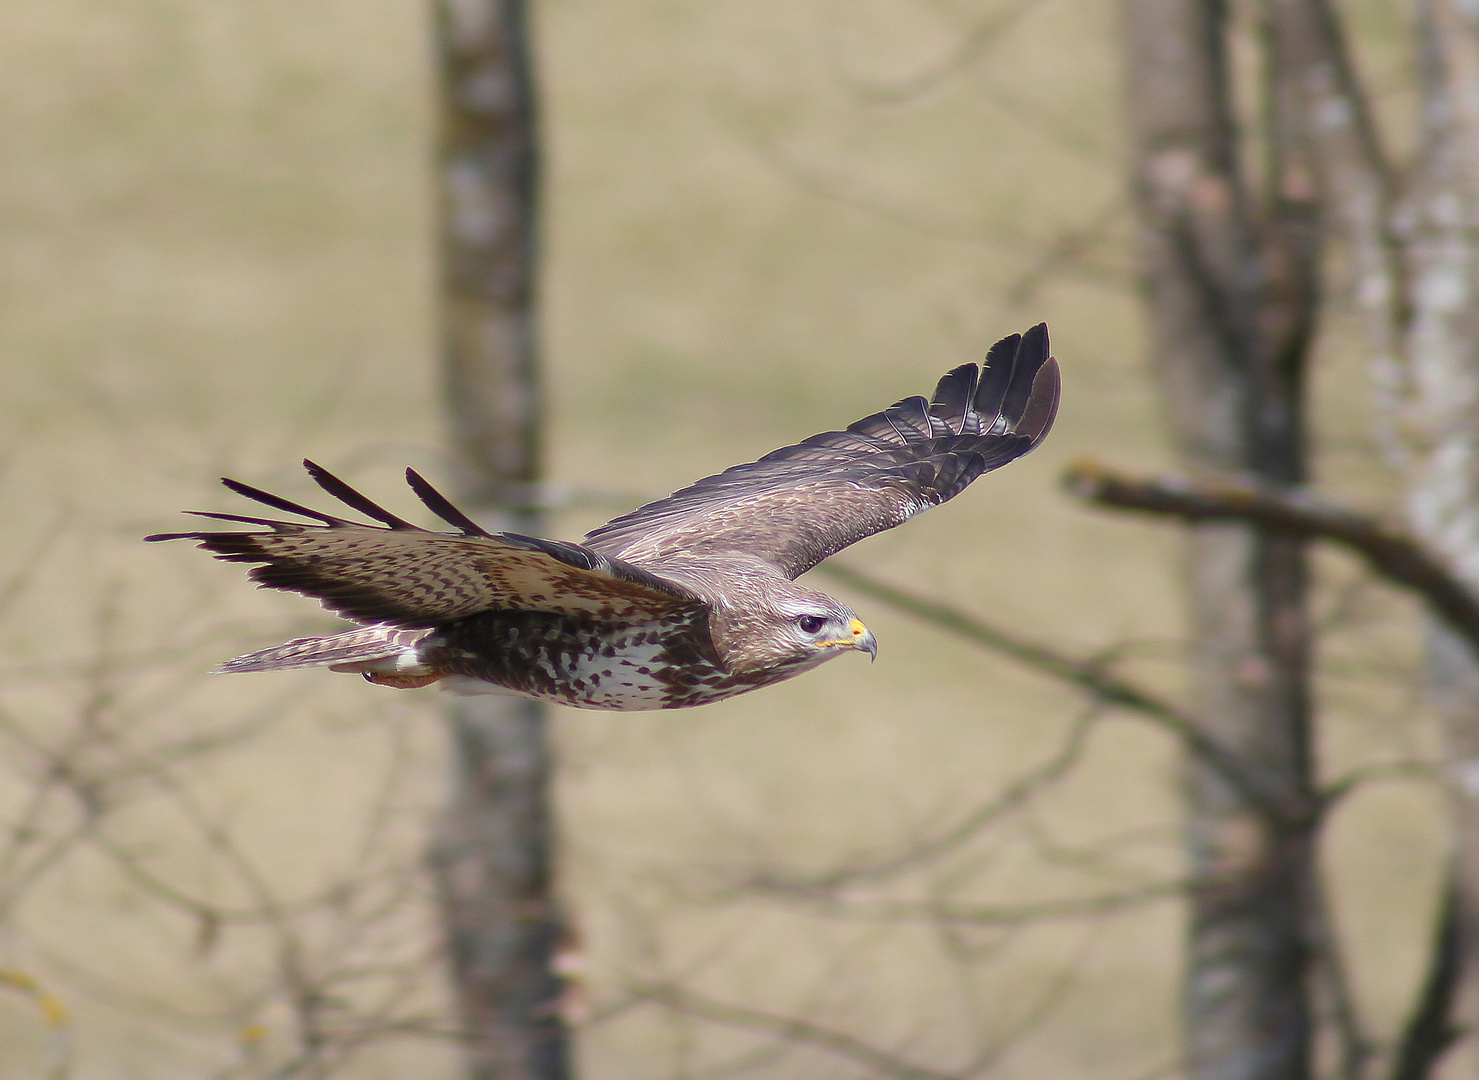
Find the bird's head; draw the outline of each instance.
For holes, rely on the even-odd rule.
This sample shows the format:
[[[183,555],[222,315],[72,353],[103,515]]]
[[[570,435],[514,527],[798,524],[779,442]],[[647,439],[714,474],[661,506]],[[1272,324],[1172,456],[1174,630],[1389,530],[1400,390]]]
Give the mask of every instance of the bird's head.
[[[754,672],[784,667],[794,674],[853,649],[877,658],[877,640],[850,608],[825,594],[783,579],[765,581],[764,586],[745,598],[746,604],[716,613],[716,642],[732,670]]]

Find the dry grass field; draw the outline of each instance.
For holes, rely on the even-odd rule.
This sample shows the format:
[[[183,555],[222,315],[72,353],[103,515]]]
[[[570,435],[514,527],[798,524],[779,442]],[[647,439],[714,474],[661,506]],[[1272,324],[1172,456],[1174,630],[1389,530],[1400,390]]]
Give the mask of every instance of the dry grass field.
[[[311,456],[406,512],[400,468],[442,473],[432,330],[427,9],[407,0],[21,0],[0,22],[0,867],[0,1078],[454,1077],[421,845],[443,791],[445,753],[434,691],[397,693],[317,672],[213,678],[213,662],[328,621],[309,601],[258,592],[191,549],[139,544],[187,508],[233,509],[220,474],[307,497],[298,459]],[[845,553],[849,564],[1081,654],[1124,645],[1121,668],[1174,694],[1179,676],[1175,530],[1088,512],[1059,491],[1057,473],[1076,455],[1153,468],[1168,462],[1129,267],[1111,4],[1101,0],[543,1],[535,6],[548,148],[546,316],[551,479],[574,494],[558,533],[573,537],[633,501],[916,393],[1002,335],[1046,318],[1065,372],[1064,410],[1046,447],[934,513]],[[1179,912],[1173,897],[1044,921],[942,920],[941,906],[993,909],[1130,891],[1176,880],[1175,746],[1131,715],[1094,715],[1076,766],[947,854],[819,900],[755,883],[810,879],[887,859],[944,834],[1058,753],[1088,704],[1074,693],[882,606],[855,600],[882,644],[876,666],[846,658],[794,683],[686,714],[558,715],[563,876],[583,937],[581,1068],[588,1080],[878,1077],[879,1062],[780,1034],[764,1017],[798,1019],[947,1075],[1110,1080],[1174,1075]],[[1420,779],[1364,787],[1337,814],[1327,852],[1362,1013],[1389,1040],[1417,979],[1443,844],[1438,798]],[[1324,770],[1431,758],[1433,737],[1408,688],[1416,648],[1411,607],[1322,560]],[[1323,481],[1370,506],[1390,497],[1366,440],[1363,372],[1346,358],[1336,314],[1319,378]],[[1383,50],[1397,15],[1377,3],[1358,9],[1370,63],[1400,107],[1401,73]],[[731,1011],[664,1009],[633,992],[675,985]]]

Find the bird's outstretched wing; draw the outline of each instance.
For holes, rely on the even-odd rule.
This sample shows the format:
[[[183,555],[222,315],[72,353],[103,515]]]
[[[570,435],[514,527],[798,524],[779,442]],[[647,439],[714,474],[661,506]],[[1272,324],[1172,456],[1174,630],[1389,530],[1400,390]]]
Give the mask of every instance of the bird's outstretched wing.
[[[484,611],[531,610],[605,619],[644,620],[695,605],[701,598],[680,585],[575,544],[505,533],[489,534],[464,515],[412,470],[407,470],[408,483],[432,511],[460,530],[456,533],[428,532],[395,516],[313,462],[303,463],[315,481],[338,500],[383,524],[367,525],[325,514],[231,479],[222,479],[229,489],[281,511],[311,519],[313,524],[201,512],[198,516],[267,527],[268,531],[194,532],[153,535],[148,540],[191,539],[223,560],[262,564],[248,574],[262,586],[294,591],[318,598],[327,608],[355,620],[425,628]]]
[[[983,365],[960,365],[941,378],[932,400],[910,397],[841,431],[823,433],[707,478],[594,529],[584,540],[592,550],[639,565],[660,566],[664,558],[678,553],[742,552],[766,560],[792,579],[853,542],[903,523],[914,514],[952,498],[977,477],[1030,451],[1044,439],[1055,417],[1059,396],[1059,371],[1049,352],[1046,325],[1041,323],[1023,335],[1013,335],[993,345]]]

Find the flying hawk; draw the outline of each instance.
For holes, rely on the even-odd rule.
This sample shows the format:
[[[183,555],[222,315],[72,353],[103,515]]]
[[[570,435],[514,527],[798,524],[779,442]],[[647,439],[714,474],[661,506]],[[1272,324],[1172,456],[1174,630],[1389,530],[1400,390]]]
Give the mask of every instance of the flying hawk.
[[[790,678],[852,649],[876,656],[876,639],[845,604],[793,580],[831,554],[954,497],[977,477],[1030,451],[1043,440],[1054,419],[1059,397],[1059,367],[1049,355],[1045,324],[994,344],[983,364],[960,365],[941,378],[932,400],[910,397],[841,431],[825,432],[712,476],[598,527],[579,544],[484,530],[409,468],[406,476],[417,497],[457,532],[431,532],[401,520],[311,461],[303,464],[324,491],[380,524],[362,524],[308,508],[235,480],[222,481],[235,492],[312,524],[195,511],[200,516],[263,527],[267,530],[157,534],[148,540],[191,539],[223,560],[258,564],[248,574],[258,585],[306,593],[359,626],[331,636],[299,639],[229,661],[217,670],[239,672],[315,666],[360,674],[377,684],[409,689],[439,682],[456,692],[513,694],[582,708],[626,710],[681,708],[716,701]]]

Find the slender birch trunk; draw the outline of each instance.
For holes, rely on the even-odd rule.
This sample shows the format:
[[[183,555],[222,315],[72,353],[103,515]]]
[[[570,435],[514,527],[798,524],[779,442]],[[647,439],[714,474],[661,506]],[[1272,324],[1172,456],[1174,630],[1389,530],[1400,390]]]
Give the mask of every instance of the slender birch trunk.
[[[1383,150],[1364,92],[1346,55],[1335,11],[1328,0],[1298,0],[1327,29],[1309,73],[1310,98],[1305,122],[1317,152],[1324,197],[1332,223],[1340,226],[1350,250],[1353,294],[1364,331],[1378,409],[1378,441],[1404,478],[1408,517],[1414,532],[1443,555],[1471,587],[1479,588],[1479,16],[1461,0],[1418,0],[1415,41],[1421,100],[1419,148],[1407,168],[1398,171]],[[1469,647],[1435,624],[1427,629],[1428,684],[1445,726],[1453,826],[1453,879],[1441,912],[1427,984],[1410,1023],[1392,1075],[1408,1080],[1429,1075],[1459,1030],[1479,1031],[1479,664]],[[1479,1039],[1465,1039],[1466,1075],[1479,1075]]]
[[[1313,320],[1315,240],[1308,203],[1313,194],[1305,150],[1286,121],[1289,88],[1270,84],[1270,188],[1261,213],[1253,206],[1239,170],[1223,7],[1212,0],[1125,0],[1122,10],[1141,268],[1156,362],[1180,452],[1189,472],[1246,472],[1282,484],[1306,479],[1303,376]],[[1201,1080],[1302,1080],[1309,1075],[1312,1028],[1309,989],[1311,927],[1317,923],[1309,725],[1309,633],[1305,612],[1308,573],[1303,543],[1234,523],[1192,527],[1185,557],[1194,664],[1195,711],[1215,739],[1242,757],[1259,776],[1266,796],[1257,800],[1193,757],[1185,764],[1186,846],[1194,875],[1205,883],[1192,892],[1183,1009],[1189,1075]]]
[[[494,528],[537,533],[541,410],[536,324],[538,142],[527,15],[522,0],[439,0],[436,8],[440,106],[441,308],[445,399],[460,496],[473,516]],[[453,742],[453,797],[432,847],[431,860],[440,892],[455,995],[466,1037],[468,1075],[475,1080],[565,1080],[570,1074],[568,1037],[558,1012],[560,987],[552,966],[562,924],[554,889],[554,841],[550,799],[551,762],[546,711],[537,703],[502,697],[461,698],[448,710]]]
[[[1471,586],[1479,590],[1479,239],[1479,48],[1479,27],[1472,9],[1451,0],[1427,0],[1419,5],[1419,47],[1423,108],[1422,149],[1393,225],[1405,258],[1405,323],[1398,326],[1405,365],[1392,420],[1407,478],[1407,510],[1413,529],[1439,549]],[[1455,987],[1448,1024],[1467,1031],[1460,1053],[1464,1075],[1479,1075],[1479,933],[1479,658],[1449,631],[1433,623],[1427,628],[1429,685],[1444,722],[1454,846]]]

